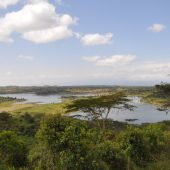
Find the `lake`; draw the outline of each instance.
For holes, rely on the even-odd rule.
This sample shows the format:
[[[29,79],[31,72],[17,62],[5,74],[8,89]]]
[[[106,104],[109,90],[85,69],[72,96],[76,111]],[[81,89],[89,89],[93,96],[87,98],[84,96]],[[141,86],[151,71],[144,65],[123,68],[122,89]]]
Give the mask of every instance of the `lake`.
[[[11,97],[21,99],[26,99],[26,101],[20,102],[19,101],[20,105],[22,103],[34,103],[43,104],[56,103],[60,103],[62,102],[64,97],[65,97],[65,98],[74,96],[78,97],[85,96],[91,96],[88,94],[73,94],[75,95],[68,94],[64,94],[60,95],[62,94],[45,95],[37,95],[34,93],[19,93],[15,94],[0,94],[0,96],[5,97]]]
[[[137,107],[133,110],[135,111],[122,110],[112,109],[108,117],[109,118],[115,120],[115,121],[126,122],[133,124],[151,123],[154,123],[166,120],[170,120],[170,113],[168,113],[165,111],[161,111],[157,110],[157,107],[153,106],[153,105],[141,102],[140,98],[138,97],[132,97],[129,99],[133,100],[131,102],[131,104]],[[72,113],[71,116],[78,115],[85,115],[84,113],[78,112],[76,113]],[[132,120],[130,121],[126,121],[127,119]]]
[[[160,111],[154,106],[153,105],[141,102],[140,98],[138,97],[131,97],[131,104],[135,105],[137,108],[134,109],[134,111],[123,110],[117,111],[119,110],[111,110],[109,117],[110,118],[117,121],[121,121],[125,122],[127,118],[132,120],[128,122],[133,124],[150,123],[159,122],[165,120],[170,120],[170,113],[168,113],[164,111]],[[37,103],[42,104],[55,103],[59,103],[63,101],[62,96],[68,97],[72,95],[61,95],[57,94],[41,96],[33,93],[24,93],[20,94],[0,94],[0,96],[9,97],[23,98],[27,100],[19,103]],[[77,113],[73,113],[69,115],[74,115],[78,114],[80,115],[84,115],[84,113],[78,112]],[[76,96],[89,96],[89,94],[87,95],[82,94],[78,95],[73,95]],[[133,120],[134,118],[134,122]]]
[[[34,103],[43,104],[54,103],[58,103],[62,102],[61,95],[56,94],[52,95],[47,95],[43,96],[37,95],[33,93],[20,93],[16,94],[0,94],[0,96],[7,97],[11,97],[15,98],[15,97],[19,99],[24,99],[22,98],[26,99],[26,101],[20,102],[18,103]]]

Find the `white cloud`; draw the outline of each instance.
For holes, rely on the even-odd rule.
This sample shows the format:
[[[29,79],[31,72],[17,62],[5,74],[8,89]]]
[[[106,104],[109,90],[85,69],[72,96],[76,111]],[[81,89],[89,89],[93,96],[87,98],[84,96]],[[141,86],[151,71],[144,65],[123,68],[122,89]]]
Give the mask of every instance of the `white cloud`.
[[[113,36],[113,34],[111,33],[107,33],[102,35],[102,34],[97,33],[95,34],[87,34],[81,37],[80,39],[83,44],[88,46],[103,45],[111,43]]]
[[[28,0],[28,3],[32,3],[31,4],[35,3],[44,2],[48,2],[48,0]]]
[[[7,8],[9,6],[17,4],[19,1],[20,0],[0,0],[0,8]]]
[[[70,37],[71,35],[72,37],[72,31],[67,28],[68,27],[64,27],[60,26],[62,27],[49,28],[49,29],[35,31],[31,31],[29,32],[23,33],[23,37],[24,39],[32,41],[36,43],[47,43],[53,41],[59,40]]]
[[[149,27],[148,28],[149,31],[156,32],[160,32],[164,30],[165,28],[166,30],[166,26],[162,24],[154,24]]]
[[[114,55],[110,57],[109,57],[91,56],[93,57],[83,57],[83,59],[89,62],[93,62],[94,63],[98,66],[109,66],[109,67],[111,66],[124,65],[132,63],[136,58],[136,56],[134,55]]]
[[[154,61],[139,61],[135,55],[113,55],[115,56],[107,57],[94,56],[90,57],[83,57],[82,59],[88,62],[94,63],[93,64],[98,67],[91,67],[92,70],[89,69],[89,74],[93,76],[96,79],[111,81],[116,81],[114,82],[121,81],[119,82],[124,81],[129,82],[133,85],[133,82],[144,82],[142,83],[149,82],[160,82],[162,81],[169,82],[170,66],[170,62]]]
[[[20,55],[19,54],[18,59],[30,60],[34,60],[34,57],[32,56],[24,55]]]
[[[16,32],[20,34],[24,39],[37,43],[44,43],[58,40],[63,39],[69,37],[73,35],[72,31],[69,27],[77,22],[77,18],[75,18],[67,14],[57,14],[55,10],[55,6],[49,3],[44,0],[31,0],[29,4],[27,4],[20,10],[16,12],[7,13],[4,17],[0,18],[0,41],[4,41],[9,42],[13,41],[12,37],[11,39],[12,33]]]
[[[168,62],[153,62],[147,61],[149,62],[139,63],[137,65],[133,66],[129,69],[129,73],[131,73],[128,78],[130,79],[128,80],[132,80],[137,81],[135,80],[142,81],[148,81],[153,80],[166,81],[170,78],[168,78],[168,74],[170,71],[170,63]]]
[[[128,65],[118,65],[115,67],[105,71],[105,69],[103,72],[103,69],[97,71],[94,75],[96,75],[97,74],[100,79],[115,80],[124,81],[122,80],[129,81],[132,85],[133,83],[134,82],[143,82],[141,83],[150,82],[160,82],[162,81],[169,82],[169,78],[168,73],[170,73],[170,61],[169,63],[163,62],[157,62],[159,61],[151,62],[149,61],[145,62],[141,62],[137,61],[139,62],[132,63]]]
[[[162,81],[166,82],[170,82],[170,78],[168,75],[170,72],[170,61],[148,61],[141,61],[136,58],[135,62],[130,63],[121,65],[115,63],[114,67],[102,67],[96,66],[94,67],[89,65],[87,70],[87,66],[83,67],[79,65],[77,66],[79,71],[74,66],[70,68],[63,69],[63,68],[59,66],[55,67],[51,67],[47,69],[40,67],[32,67],[30,70],[30,66],[24,68],[22,67],[17,67],[17,70],[10,70],[13,69],[9,66],[7,64],[4,71],[2,67],[0,69],[0,85],[27,85],[48,84],[63,85],[78,84],[76,85],[85,84],[119,84],[142,85],[148,85],[158,83]]]

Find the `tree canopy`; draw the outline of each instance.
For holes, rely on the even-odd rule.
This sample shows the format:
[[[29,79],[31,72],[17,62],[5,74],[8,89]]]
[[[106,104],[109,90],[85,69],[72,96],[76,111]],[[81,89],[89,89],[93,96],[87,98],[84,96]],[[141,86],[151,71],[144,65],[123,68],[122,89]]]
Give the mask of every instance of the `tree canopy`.
[[[66,106],[67,110],[67,112],[73,112],[80,111],[86,113],[88,118],[97,121],[99,126],[104,128],[105,126],[105,122],[107,121],[109,113],[110,113],[111,109],[124,109],[133,110],[134,106],[130,104],[129,105],[130,99],[128,99],[124,92],[117,92],[109,95],[104,95],[92,97],[78,99],[73,101],[72,103]],[[99,120],[102,120],[102,126],[101,124]]]

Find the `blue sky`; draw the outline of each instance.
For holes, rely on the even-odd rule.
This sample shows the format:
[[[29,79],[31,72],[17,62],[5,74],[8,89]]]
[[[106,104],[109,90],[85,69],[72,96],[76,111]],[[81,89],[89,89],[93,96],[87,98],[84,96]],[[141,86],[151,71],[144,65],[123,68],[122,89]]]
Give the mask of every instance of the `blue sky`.
[[[140,1],[134,0],[86,0],[82,1],[70,0],[0,0],[0,85],[94,85],[98,84],[119,85],[151,85],[163,81],[170,82],[170,24],[170,12],[169,8],[170,4],[170,0],[144,0]]]

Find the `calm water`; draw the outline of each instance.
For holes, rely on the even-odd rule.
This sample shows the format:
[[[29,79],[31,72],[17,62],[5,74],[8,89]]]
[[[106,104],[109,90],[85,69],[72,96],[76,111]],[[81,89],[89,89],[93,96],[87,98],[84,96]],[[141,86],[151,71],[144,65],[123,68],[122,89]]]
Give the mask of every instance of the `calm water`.
[[[137,108],[134,109],[134,111],[122,110],[121,111],[115,110],[111,110],[111,114],[110,112],[109,117],[110,118],[117,121],[126,121],[126,119],[138,119],[136,120],[128,122],[130,123],[138,124],[145,123],[152,123],[161,121],[166,120],[170,120],[170,113],[167,114],[165,111],[158,111],[156,107],[150,104],[145,103],[141,102],[139,97],[131,97],[132,101],[131,104],[135,105]],[[22,94],[10,94],[0,95],[1,96],[8,96],[10,97],[23,98],[27,100],[21,103],[38,103],[42,104],[53,103],[59,103],[63,101],[61,97],[63,97],[61,95],[57,94],[52,95],[40,96],[35,94],[30,94],[26,93]],[[79,112],[75,114],[84,115],[84,113],[81,113]],[[83,96],[82,94],[80,95],[74,95],[77,96]],[[76,115],[74,114],[76,113],[72,114],[70,115]],[[64,96],[68,96],[70,95],[66,95]]]
[[[58,103],[62,102],[61,95],[56,94],[52,95],[48,95],[47,97],[47,95],[43,96],[37,95],[33,93],[23,93],[19,94],[0,94],[0,96],[7,97],[12,97],[16,98],[15,97],[19,99],[22,99],[23,98],[27,100],[23,102],[18,102],[21,103],[36,103],[43,104],[54,103]]]
[[[125,122],[127,118],[128,119],[135,119],[137,120],[131,121],[129,121],[129,123],[136,124],[148,123],[152,123],[159,122],[165,120],[170,120],[170,113],[166,114],[168,113],[164,111],[158,111],[156,107],[150,104],[148,104],[141,102],[139,97],[132,97],[132,102],[130,103],[137,107],[137,108],[134,109],[134,111],[123,110],[117,111],[119,110],[111,110],[110,115],[109,113],[109,118],[113,119],[113,120]],[[77,115],[75,114],[82,115],[86,115],[80,112],[75,113],[70,115]]]
[[[26,101],[22,102],[18,102],[21,103],[33,103],[44,104],[55,103],[59,103],[63,101],[62,97],[69,97],[74,96],[72,95],[67,94],[61,95],[57,94],[49,95],[37,95],[33,93],[21,93],[17,94],[0,94],[0,96],[7,97],[11,97],[15,98],[15,97],[19,99],[26,99]],[[75,94],[73,95],[77,97],[86,96],[91,96],[88,94]]]

